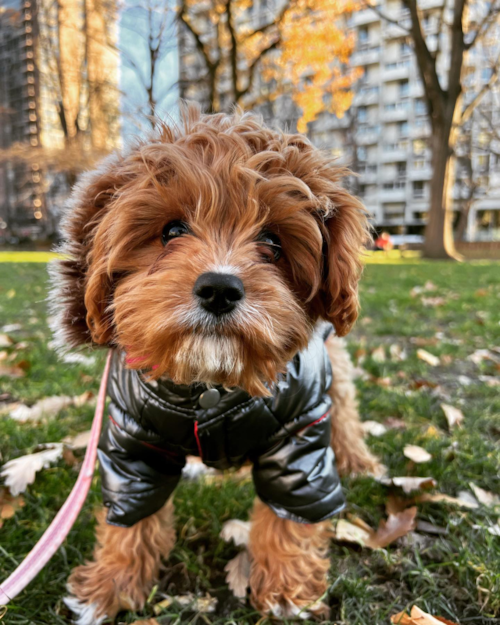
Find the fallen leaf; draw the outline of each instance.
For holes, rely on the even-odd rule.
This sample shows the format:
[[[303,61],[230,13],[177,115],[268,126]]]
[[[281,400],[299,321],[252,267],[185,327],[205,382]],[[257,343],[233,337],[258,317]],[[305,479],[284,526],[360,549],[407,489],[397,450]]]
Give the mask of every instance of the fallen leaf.
[[[461,410],[455,407],[448,404],[442,403],[441,407],[445,415],[450,429],[456,426],[460,427],[464,419],[464,416]]]
[[[360,324],[363,325],[367,325],[373,322],[373,320],[371,317],[365,316],[367,317],[363,317],[360,321]]]
[[[230,589],[236,598],[244,598],[247,593],[247,589],[249,585],[250,569],[250,561],[248,552],[244,550],[226,564],[224,569],[227,573],[226,580]]]
[[[396,477],[390,478],[386,477],[382,477],[377,480],[383,484],[389,486],[394,486],[402,488],[405,493],[409,494],[416,490],[427,489],[432,488],[436,486],[436,481],[431,477]]]
[[[500,377],[491,376],[485,375],[481,375],[477,377],[480,381],[491,387],[496,387],[500,386]]]
[[[228,521],[224,524],[220,533],[220,537],[226,542],[233,541],[236,546],[247,546],[249,542],[249,535],[251,527],[251,523],[248,521],[242,521],[237,519],[233,519]]]
[[[13,289],[10,289],[6,294],[7,299],[11,299],[15,297],[16,293],[17,292]]]
[[[396,514],[390,514],[387,519],[381,521],[376,533],[370,537],[367,546],[374,549],[383,548],[387,546],[399,538],[406,535],[415,528],[415,520],[418,508],[414,506]]]
[[[492,507],[500,505],[500,498],[495,494],[485,490],[478,486],[472,482],[470,482],[469,485],[473,492],[477,500],[483,505],[488,507]]]
[[[478,365],[485,360],[490,360],[494,362],[498,362],[498,357],[491,351],[487,349],[479,349],[472,353],[466,358],[471,361],[475,364]]]
[[[382,387],[387,388],[391,386],[392,384],[392,379],[389,377],[371,377],[370,380],[374,383]]]
[[[0,519],[5,520],[12,517],[18,509],[24,507],[25,503],[22,497],[14,496],[11,494],[7,488],[2,486],[0,489]]]
[[[403,420],[396,417],[389,417],[384,420],[383,424],[389,429],[406,429],[406,425],[404,421]]]
[[[479,507],[478,503],[470,493],[468,497],[453,497],[443,493],[424,493],[414,498],[416,503],[424,503],[428,502],[433,503],[446,503],[470,509],[475,509]]]
[[[429,388],[436,388],[437,384],[436,383],[429,380],[419,378],[415,380],[410,384],[410,388],[414,389]]]
[[[408,444],[404,446],[403,455],[416,463],[422,463],[430,461],[432,459],[432,455],[420,446]]]
[[[212,613],[215,611],[217,603],[217,598],[213,597],[207,593],[204,597],[196,597],[191,593],[187,593],[186,595],[168,596],[163,600],[152,607],[156,615],[159,615],[165,609],[176,603],[183,607],[189,607],[193,612],[206,613]]]
[[[380,346],[371,351],[371,356],[372,360],[378,363],[382,363],[386,361],[386,356],[384,346]]]
[[[52,443],[51,447],[39,452],[19,457],[12,460],[4,464],[0,473],[0,477],[5,478],[5,485],[9,488],[11,493],[15,496],[25,491],[28,485],[33,483],[37,472],[47,467],[61,458],[63,451],[63,443]]]
[[[0,347],[10,347],[14,342],[12,338],[6,334],[0,334]]]
[[[152,619],[141,620],[137,620],[132,623],[131,625],[160,625],[157,619],[152,618]]]
[[[69,447],[65,446],[64,445],[62,457],[64,461],[69,467],[73,467],[77,465],[80,462],[76,457],[73,452]]]
[[[403,361],[407,359],[407,356],[406,351],[403,350],[399,344],[394,343],[390,345],[389,349],[389,353],[392,361]]]
[[[419,347],[434,346],[438,344],[440,340],[436,337],[411,337],[410,340],[411,343]]]
[[[69,447],[74,450],[85,449],[87,446],[90,439],[91,429],[86,431],[78,434],[73,437],[68,437],[64,438],[62,442],[66,444]]]
[[[387,515],[393,515],[401,512],[405,510],[409,505],[409,500],[403,497],[397,496],[391,493],[387,498],[385,505],[385,508]],[[413,503],[413,498],[410,502]]]
[[[446,299],[442,297],[422,297],[421,301],[424,306],[427,307],[435,307],[442,306],[446,304]]]
[[[19,422],[24,423],[28,421],[35,421],[45,417],[51,417],[55,416],[62,410],[70,405],[81,406],[92,401],[95,395],[91,392],[87,391],[81,395],[72,397],[66,396],[52,396],[44,398],[38,401],[32,406],[21,405],[12,410],[10,414],[11,418]]]
[[[413,606],[409,617],[404,611],[390,617],[392,625],[442,625],[443,622],[446,625],[458,625],[458,624],[442,617],[435,617],[427,613],[426,613],[416,606]]]
[[[489,289],[483,288],[476,290],[474,294],[477,297],[483,297],[488,296],[489,293],[488,290]]]
[[[6,333],[11,332],[15,332],[21,330],[22,328],[21,324],[17,323],[12,323],[14,324],[9,324],[5,325],[1,328],[2,332]]]
[[[381,436],[387,432],[387,427],[381,423],[371,420],[366,421],[362,422],[362,427],[365,433],[377,437]]]
[[[370,539],[373,532],[373,530],[369,531],[344,519],[339,519],[335,526],[333,535],[334,539],[340,542],[346,542],[358,544],[364,547]]]
[[[434,367],[439,365],[440,364],[440,360],[438,357],[423,349],[418,349],[417,352],[417,357],[421,360]]]
[[[25,372],[22,368],[15,366],[8,366],[0,365],[0,377],[20,378],[25,376]]]
[[[445,354],[440,357],[441,364],[446,365],[446,366],[452,364],[453,360],[453,358],[452,356],[448,354]]]

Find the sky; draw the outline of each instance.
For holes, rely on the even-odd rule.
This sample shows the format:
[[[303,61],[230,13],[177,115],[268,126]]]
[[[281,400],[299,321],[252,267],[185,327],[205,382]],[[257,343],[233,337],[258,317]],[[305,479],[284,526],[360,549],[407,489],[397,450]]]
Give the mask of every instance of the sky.
[[[147,118],[147,94],[145,86],[150,82],[150,67],[148,38],[151,33],[155,46],[158,41],[158,32],[161,24],[166,23],[161,40],[161,53],[155,74],[153,94],[157,103],[156,112],[160,118],[170,115],[177,116],[179,62],[174,20],[175,16],[172,0],[126,0],[120,12],[119,31],[120,63],[120,78],[122,121],[121,129],[123,144],[127,144],[135,137],[143,135],[151,129],[151,125]],[[148,20],[148,9],[151,9],[152,21]]]

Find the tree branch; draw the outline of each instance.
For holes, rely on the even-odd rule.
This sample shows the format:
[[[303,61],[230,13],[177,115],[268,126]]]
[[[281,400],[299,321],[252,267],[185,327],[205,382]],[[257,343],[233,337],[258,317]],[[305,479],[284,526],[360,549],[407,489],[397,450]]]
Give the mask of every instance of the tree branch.
[[[490,7],[488,11],[479,25],[472,40],[468,43],[465,44],[465,49],[469,50],[482,38],[483,38],[495,23],[497,18],[500,14],[500,6],[493,2]]]
[[[409,29],[401,25],[401,23],[395,19],[389,17],[376,6],[371,4],[368,0],[364,0],[364,6],[365,10],[369,9],[375,12],[380,18],[386,22],[398,26],[402,30],[408,34],[412,33]]]
[[[240,95],[238,88],[238,43],[232,19],[232,9],[231,0],[227,0],[226,8],[227,16],[227,25],[231,41],[230,57],[231,71],[231,77],[235,102],[239,101]]]
[[[478,105],[484,96],[491,88],[497,81],[499,73],[500,58],[500,54],[499,54],[492,68],[492,74],[489,81],[485,83],[473,99],[465,108],[461,115],[460,120],[460,125],[468,121],[477,105]]]

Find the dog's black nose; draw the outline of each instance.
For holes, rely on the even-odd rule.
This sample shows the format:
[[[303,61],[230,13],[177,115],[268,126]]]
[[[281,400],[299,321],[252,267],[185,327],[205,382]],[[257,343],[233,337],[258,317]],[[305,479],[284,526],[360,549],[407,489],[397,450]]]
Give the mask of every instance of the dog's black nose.
[[[232,311],[243,297],[245,293],[242,281],[234,275],[211,272],[207,272],[199,276],[194,286],[193,292],[199,298],[201,306],[206,310],[218,316]]]

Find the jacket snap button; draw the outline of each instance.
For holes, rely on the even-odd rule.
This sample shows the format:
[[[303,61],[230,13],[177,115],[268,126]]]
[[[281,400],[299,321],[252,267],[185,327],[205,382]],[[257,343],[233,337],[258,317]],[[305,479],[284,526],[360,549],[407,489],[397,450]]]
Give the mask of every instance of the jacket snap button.
[[[202,393],[199,399],[199,405],[204,409],[208,409],[213,407],[217,405],[220,400],[220,393],[217,389],[213,388]]]

